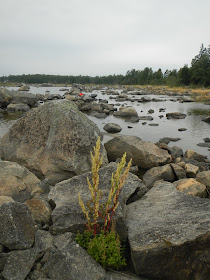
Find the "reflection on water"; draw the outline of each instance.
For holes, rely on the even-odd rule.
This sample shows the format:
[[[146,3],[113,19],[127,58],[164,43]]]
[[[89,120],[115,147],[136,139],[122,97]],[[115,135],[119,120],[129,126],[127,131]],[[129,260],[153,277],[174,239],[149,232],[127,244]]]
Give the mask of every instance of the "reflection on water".
[[[92,121],[96,123],[101,131],[104,135],[104,142],[105,142],[113,137],[113,135],[106,133],[103,129],[104,125],[111,122],[119,124],[122,128],[122,131],[116,135],[131,135],[140,137],[143,141],[157,142],[160,138],[165,137],[181,138],[181,140],[177,142],[170,142],[168,146],[178,146],[182,148],[184,152],[188,149],[192,149],[201,154],[206,155],[210,160],[210,151],[205,147],[201,147],[197,146],[198,143],[202,143],[204,142],[203,138],[210,138],[210,124],[202,121],[203,115],[204,113],[210,115],[210,106],[199,103],[191,102],[193,103],[180,103],[176,101],[176,97],[149,95],[150,98],[157,98],[162,101],[156,102],[149,102],[139,103],[135,101],[116,102],[107,95],[103,95],[101,91],[94,91],[97,95],[97,99],[104,99],[108,100],[109,104],[113,104],[120,103],[120,105],[131,106],[137,110],[139,116],[152,116],[154,121],[140,121],[137,123],[131,123],[119,118],[110,115],[103,119],[99,119],[92,116],[88,116]],[[4,119],[0,119],[0,137],[4,135],[15,121],[16,115],[7,114]],[[41,88],[31,87],[29,92],[36,93],[44,93],[49,90],[51,93],[55,93],[64,94],[58,90],[61,88]],[[186,114],[188,116],[184,119],[172,119],[168,120],[165,115],[170,112],[178,112]],[[157,123],[159,126],[149,126],[150,123]],[[149,109],[154,109],[154,113],[148,114]],[[144,96],[134,96],[132,98],[139,99]],[[186,131],[178,131],[179,128],[186,128]],[[160,109],[165,109],[165,112],[160,112]],[[147,123],[145,125],[141,124],[145,122]],[[162,119],[159,115],[163,115]]]

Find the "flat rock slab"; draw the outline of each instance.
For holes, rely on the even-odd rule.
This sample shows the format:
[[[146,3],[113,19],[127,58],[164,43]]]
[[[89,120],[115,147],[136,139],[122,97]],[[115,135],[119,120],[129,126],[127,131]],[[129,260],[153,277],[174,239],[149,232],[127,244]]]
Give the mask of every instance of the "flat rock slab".
[[[49,198],[52,203],[56,205],[52,213],[52,218],[53,224],[50,230],[55,234],[63,233],[69,231],[77,233],[77,230],[83,230],[86,220],[79,204],[78,199],[78,193],[80,192],[82,200],[84,201],[85,205],[91,198],[87,182],[87,176],[91,181],[91,171],[84,174],[56,184],[49,194]],[[136,176],[130,173],[128,177],[125,184],[122,189],[119,198],[119,205],[116,211],[116,214],[114,218],[116,221],[116,228],[122,240],[126,240],[127,236],[127,229],[125,225],[124,217],[126,209],[126,203],[129,198],[134,194],[136,190],[140,188],[142,181]],[[111,184],[111,178],[112,172],[115,172],[117,164],[113,163],[105,167],[100,169],[99,174],[100,179],[99,184],[101,192],[102,191],[103,195],[102,204],[106,201],[110,188]]]
[[[177,191],[173,184],[167,182],[163,182],[156,185],[140,200],[128,205],[127,217],[128,237],[130,244],[132,260],[136,274],[150,278],[178,280],[209,279],[210,271],[210,220],[209,216],[210,210],[210,200],[186,195]]]

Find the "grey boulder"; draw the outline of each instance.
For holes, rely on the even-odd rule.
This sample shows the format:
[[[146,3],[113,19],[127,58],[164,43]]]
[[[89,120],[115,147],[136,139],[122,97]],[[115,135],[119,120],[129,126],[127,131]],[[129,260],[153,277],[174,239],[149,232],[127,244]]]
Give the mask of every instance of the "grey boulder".
[[[171,155],[165,150],[161,149],[156,145],[152,143],[143,141],[139,137],[133,136],[120,136],[112,139],[105,143],[104,145],[106,149],[109,161],[114,161],[118,158],[121,158],[126,151],[128,161],[132,157],[132,165],[136,165],[140,168],[145,169],[150,169],[150,168],[166,164],[172,161]]]
[[[173,184],[165,182],[155,185],[149,192],[138,201],[128,205],[127,218],[128,232],[128,236],[134,268],[136,274],[150,278],[169,280],[186,280],[209,279],[210,271],[210,260],[209,256],[210,246],[210,221],[209,217],[210,207],[210,200],[186,195],[176,190]]]
[[[1,138],[0,143],[0,156],[2,159],[17,162],[26,167],[40,178],[47,178],[53,184],[73,176],[81,174],[91,169],[91,159],[90,152],[94,146],[100,133],[99,128],[82,113],[78,111],[74,104],[66,100],[59,100],[50,102],[28,112],[11,127],[8,133]],[[102,145],[101,152],[104,156],[104,163],[108,162]]]
[[[78,280],[84,279],[82,280],[104,280],[106,273],[104,269],[81,247],[75,242],[71,242],[63,246],[61,250],[57,249],[55,253],[50,256],[48,260],[45,264],[42,270],[51,280],[67,280],[71,279]]]
[[[8,202],[10,203],[5,203],[0,206],[0,243],[5,246],[11,250],[20,249],[27,249],[31,247],[34,243],[35,229],[35,225],[31,213],[29,209],[25,204],[17,202]]]

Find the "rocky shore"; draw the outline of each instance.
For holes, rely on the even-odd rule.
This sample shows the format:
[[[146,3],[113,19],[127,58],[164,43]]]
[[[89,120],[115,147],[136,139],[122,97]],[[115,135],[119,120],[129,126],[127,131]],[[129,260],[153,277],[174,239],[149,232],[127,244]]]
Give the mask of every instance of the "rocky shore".
[[[204,156],[191,150],[184,152],[178,146],[168,147],[168,143],[178,139],[170,138],[161,138],[158,143],[150,143],[133,136],[117,136],[101,145],[101,154],[103,154],[103,165],[100,170],[100,186],[106,198],[110,186],[111,174],[116,170],[116,163],[123,154],[127,152],[127,160],[133,158],[133,166],[130,171],[127,181],[120,194],[118,207],[115,215],[116,227],[121,240],[127,247],[128,267],[123,271],[117,272],[105,270],[83,249],[74,241],[75,233],[84,229],[84,216],[78,202],[78,191],[85,203],[90,199],[88,190],[87,177],[91,177],[91,159],[90,152],[101,134],[98,128],[83,112],[99,117],[114,113],[121,117],[128,117],[134,121],[139,120],[134,108],[123,108],[119,109],[103,100],[96,103],[94,94],[78,96],[85,89],[80,85],[76,85],[63,96],[53,97],[54,100],[21,92],[19,97],[18,93],[0,89],[0,105],[3,112],[10,110],[11,104],[23,104],[29,107],[4,136],[0,140],[0,279],[13,280],[63,280],[67,279],[108,280],[126,280],[131,279],[148,280],[152,279],[173,280],[209,280],[210,270],[210,199],[210,161]],[[107,129],[112,133],[117,133],[120,128],[112,124]],[[116,98],[125,100],[129,98],[123,90]],[[45,105],[39,105],[38,101],[44,101]],[[141,102],[149,102],[140,98]],[[207,138],[205,143],[209,143]]]

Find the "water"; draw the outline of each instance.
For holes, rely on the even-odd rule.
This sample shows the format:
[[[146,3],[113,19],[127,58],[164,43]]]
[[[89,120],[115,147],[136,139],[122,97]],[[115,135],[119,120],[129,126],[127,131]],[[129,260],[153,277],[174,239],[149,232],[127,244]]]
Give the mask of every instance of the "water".
[[[208,110],[210,116],[210,106],[199,103],[192,102],[190,103],[180,103],[176,99],[176,97],[161,95],[149,95],[150,98],[157,98],[163,101],[155,102],[149,102],[139,103],[135,101],[117,102],[113,99],[110,99],[110,96],[102,94],[102,91],[94,91],[97,95],[97,99],[107,99],[109,104],[113,104],[120,103],[120,105],[131,106],[135,108],[139,116],[151,116],[155,119],[152,121],[139,121],[138,123],[133,123],[127,122],[121,118],[110,115],[103,119],[99,119],[92,116],[87,117],[96,123],[101,131],[104,135],[104,143],[114,136],[113,134],[106,133],[103,129],[104,125],[111,122],[119,124],[122,128],[121,132],[115,135],[126,135],[139,136],[142,140],[155,143],[159,141],[160,138],[166,137],[181,138],[181,140],[177,142],[171,142],[167,145],[171,147],[175,145],[182,148],[184,152],[188,149],[191,149],[210,158],[210,150],[205,147],[200,147],[196,145],[199,143],[204,143],[203,138],[210,138],[210,124],[206,123],[202,121],[203,115],[197,115],[192,112],[195,110]],[[56,93],[63,95],[65,91],[59,91],[60,87],[30,87],[30,92],[33,93],[45,94],[47,90],[52,94]],[[0,138],[7,132],[9,128],[15,121],[10,115],[3,119],[0,119]],[[166,114],[171,112],[179,112],[187,115],[186,119],[167,119]],[[154,114],[148,114],[148,110],[152,109],[154,110]],[[187,130],[181,132],[177,130],[180,128],[187,128]],[[156,123],[160,126],[149,126],[150,123]],[[140,99],[144,95],[140,96],[133,96],[130,97]],[[159,112],[160,108],[165,108],[165,112]],[[8,88],[11,89],[17,90],[17,88]],[[146,122],[146,126],[141,123]],[[158,117],[163,114],[162,118]],[[129,125],[133,128],[128,128]],[[67,91],[70,88],[66,88]]]

